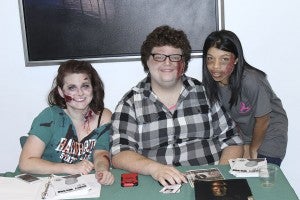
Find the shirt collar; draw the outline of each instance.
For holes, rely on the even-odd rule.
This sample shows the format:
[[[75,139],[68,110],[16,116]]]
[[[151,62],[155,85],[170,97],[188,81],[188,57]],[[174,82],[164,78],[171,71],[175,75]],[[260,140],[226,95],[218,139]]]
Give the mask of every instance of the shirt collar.
[[[143,93],[144,96],[146,97],[150,97],[151,91],[152,91],[151,86],[151,80],[150,73],[148,73],[147,77],[142,80],[134,89],[135,91]],[[184,74],[181,78],[183,83],[184,90],[186,90],[187,91],[182,93],[184,94],[188,94],[190,90],[192,90],[195,86],[195,82],[189,77]]]

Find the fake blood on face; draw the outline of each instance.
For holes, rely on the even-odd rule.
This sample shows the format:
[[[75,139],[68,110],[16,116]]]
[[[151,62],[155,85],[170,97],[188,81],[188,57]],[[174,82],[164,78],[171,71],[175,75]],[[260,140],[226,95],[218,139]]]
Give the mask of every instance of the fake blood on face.
[[[70,102],[74,99],[72,97],[65,94],[64,93],[64,98],[66,102]]]

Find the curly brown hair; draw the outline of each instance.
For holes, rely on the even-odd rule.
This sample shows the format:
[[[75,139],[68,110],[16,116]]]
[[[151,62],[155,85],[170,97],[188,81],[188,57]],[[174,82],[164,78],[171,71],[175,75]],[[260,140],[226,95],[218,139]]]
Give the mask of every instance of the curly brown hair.
[[[91,110],[95,113],[98,113],[103,111],[104,107],[104,85],[99,75],[95,69],[93,68],[91,64],[85,61],[71,60],[69,60],[61,64],[58,70],[56,78],[53,81],[52,88],[48,96],[48,104],[53,106],[54,105],[58,106],[64,109],[66,108],[66,103],[65,99],[60,96],[58,89],[58,87],[63,88],[64,82],[64,78],[69,74],[75,74],[73,73],[80,74],[86,74],[90,78],[92,87],[93,87],[93,98],[89,106]]]
[[[191,47],[188,39],[186,34],[181,30],[177,30],[166,25],[164,25],[156,28],[148,35],[146,39],[143,43],[141,47],[141,59],[144,69],[145,72],[148,73],[149,69],[147,65],[147,61],[152,53],[152,49],[155,47],[167,46],[171,46],[175,48],[180,48],[182,51],[185,64],[184,72],[186,72],[188,67],[188,64],[191,58]]]

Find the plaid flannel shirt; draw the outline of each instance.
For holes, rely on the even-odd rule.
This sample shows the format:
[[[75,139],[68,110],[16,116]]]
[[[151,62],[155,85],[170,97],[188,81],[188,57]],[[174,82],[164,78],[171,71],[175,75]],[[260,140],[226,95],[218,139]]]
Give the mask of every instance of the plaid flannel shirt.
[[[148,76],[126,94],[118,104],[112,117],[111,146],[111,152],[113,156],[121,151],[130,150],[161,163],[173,165],[194,165],[217,164],[220,158],[222,150],[226,147],[232,145],[241,145],[242,141],[237,132],[234,122],[225,111],[218,103],[211,105],[208,102],[202,83],[192,78],[185,76],[182,77],[184,88],[180,95],[177,104],[177,108],[171,113],[164,104],[163,105],[151,90],[150,77]]]

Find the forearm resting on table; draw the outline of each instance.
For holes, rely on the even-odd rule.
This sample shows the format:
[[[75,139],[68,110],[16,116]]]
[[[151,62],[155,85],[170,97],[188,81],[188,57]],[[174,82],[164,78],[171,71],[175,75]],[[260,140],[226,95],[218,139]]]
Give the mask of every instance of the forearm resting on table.
[[[224,164],[229,164],[228,160],[230,159],[241,158],[243,155],[243,146],[233,145],[235,146],[229,146],[224,149],[223,148],[222,154],[220,159],[219,164],[223,165]]]
[[[38,174],[53,174],[66,173],[70,173],[71,171],[71,164],[60,163],[56,163],[52,162],[42,159],[42,155],[45,149],[45,144],[39,138],[34,135],[30,135],[25,143],[20,156],[19,163],[19,167],[22,173],[23,172]]]
[[[109,152],[104,150],[96,150],[94,154],[94,163],[95,171],[109,171],[110,165],[110,161]]]
[[[120,152],[112,157],[112,163],[115,168],[118,168],[123,169],[128,171],[145,175],[152,175],[154,170],[158,167],[163,165],[157,162],[147,158],[135,152],[128,150]]]
[[[128,171],[145,175],[151,175],[154,179],[158,181],[163,185],[165,186],[169,184],[179,184],[183,182],[187,183],[187,181],[184,175],[173,166],[162,164],[153,160],[147,158],[135,152],[131,151],[127,150],[129,151],[124,151],[117,154],[112,158],[112,162],[114,166],[114,167],[123,169]]]
[[[20,163],[19,164],[20,171],[23,173],[42,174],[71,174],[71,172],[69,169],[71,164],[61,163],[56,163],[44,160],[40,158],[36,158],[32,157],[31,158],[21,159]]]
[[[110,163],[109,152],[105,150],[95,150],[94,155],[94,168],[96,172],[95,175],[95,177],[100,184],[109,185],[113,184],[114,180],[114,176],[113,175],[110,171]]]

